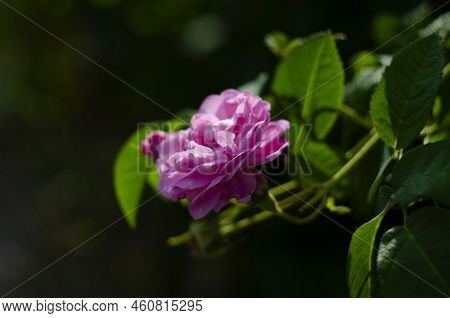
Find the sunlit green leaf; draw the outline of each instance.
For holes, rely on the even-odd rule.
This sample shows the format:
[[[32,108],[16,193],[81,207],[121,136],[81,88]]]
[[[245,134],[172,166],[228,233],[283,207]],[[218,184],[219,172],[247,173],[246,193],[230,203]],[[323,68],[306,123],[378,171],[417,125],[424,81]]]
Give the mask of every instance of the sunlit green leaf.
[[[155,122],[140,126],[137,132],[132,135],[120,150],[115,162],[113,171],[114,185],[116,197],[123,214],[127,222],[132,228],[136,227],[138,209],[141,196],[144,186],[147,182],[156,196],[159,192],[157,185],[159,181],[159,176],[155,164],[152,159],[141,154],[141,142],[152,130],[159,130],[172,132],[187,128],[192,112],[191,110],[185,110],[178,113],[177,117],[165,122]]]
[[[383,202],[378,214],[373,219],[359,227],[353,234],[350,245],[347,264],[348,270],[348,282],[349,292],[351,297],[371,297],[374,283],[374,273],[375,263],[374,258],[375,242],[378,230],[384,217],[388,210],[390,192],[387,190],[380,190]]]
[[[153,163],[151,163],[149,169],[148,176],[147,180],[150,187],[153,191],[153,192],[157,193],[159,192],[158,187],[160,176],[156,168],[156,165]]]
[[[303,150],[305,156],[305,160],[315,168],[326,177],[330,177],[336,173],[343,165],[343,161],[342,157],[338,155],[338,153],[327,144],[322,142],[316,142],[310,139],[306,144]]]
[[[114,184],[116,196],[123,214],[130,227],[135,228],[139,203],[140,199],[147,176],[146,173],[148,169],[145,166],[145,161],[140,151],[140,143],[145,136],[142,131],[138,131],[130,137],[120,151],[116,159],[114,167]]]
[[[280,96],[296,98],[297,102],[294,107],[300,107],[303,120],[307,123],[312,123],[315,135],[320,139],[324,138],[332,127],[337,117],[336,112],[322,112],[315,116],[314,113],[323,108],[339,109],[343,101],[344,85],[344,74],[342,64],[339,57],[332,34],[328,32],[317,34],[306,40],[299,46],[294,49],[279,65],[276,71],[272,86],[273,91]],[[300,118],[293,118],[294,121],[300,121]]]

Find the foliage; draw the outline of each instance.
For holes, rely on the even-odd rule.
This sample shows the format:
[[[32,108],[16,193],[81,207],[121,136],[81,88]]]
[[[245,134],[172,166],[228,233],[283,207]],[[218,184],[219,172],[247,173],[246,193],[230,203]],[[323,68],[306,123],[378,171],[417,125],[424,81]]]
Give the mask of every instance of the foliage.
[[[381,239],[377,261],[377,268],[379,279],[379,295],[387,297],[413,297],[448,296],[450,278],[448,268],[449,257],[448,252],[448,244],[450,240],[450,210],[433,207],[423,207],[410,214],[403,225],[392,228],[385,233]],[[418,276],[411,279],[414,274]]]
[[[423,128],[433,105],[435,95],[440,81],[443,64],[443,43],[440,37],[434,34],[427,37],[420,39],[401,51],[394,58],[390,66],[386,68],[383,79],[378,86],[371,103],[371,115],[375,126],[383,139],[389,146],[399,149],[403,148],[411,142]]]
[[[232,201],[229,208],[205,220],[193,222],[187,232],[167,240],[173,246],[188,243],[196,247],[198,253],[211,255],[223,252],[238,233],[265,220],[279,218],[301,225],[311,222],[321,215],[334,220],[351,211],[356,222],[366,221],[353,233],[348,254],[348,286],[351,297],[396,296],[445,296],[450,293],[448,271],[450,264],[450,202],[448,196],[450,185],[450,142],[448,138],[450,111],[448,92],[442,85],[449,83],[442,79],[446,55],[444,42],[448,34],[448,15],[444,15],[422,28],[410,28],[407,38],[388,54],[363,51],[352,58],[352,65],[345,70],[338,52],[336,41],[344,36],[329,31],[321,32],[305,38],[291,38],[280,32],[270,33],[265,40],[266,44],[280,60],[267,86],[268,75],[264,73],[240,87],[264,96],[273,106],[272,118],[287,118],[291,123],[291,148],[287,165],[303,164],[300,169],[278,177],[267,177],[270,188],[261,195],[255,195],[250,204],[242,205]],[[136,211],[146,178],[156,192],[157,176],[152,165],[140,165],[138,144],[145,136],[138,132],[128,142],[120,152],[114,169],[116,193],[121,207],[130,226],[136,227]],[[300,127],[312,126],[312,135]],[[422,15],[424,8],[414,13]],[[408,17],[401,21],[407,25]],[[344,82],[345,74],[349,82]]]
[[[135,229],[136,223],[137,211],[141,195],[147,178],[142,165],[143,160],[139,160],[140,156],[140,142],[144,136],[139,131],[132,135],[120,151],[116,159],[114,167],[114,182],[117,198],[125,218],[130,226]]]
[[[344,74],[342,64],[338,55],[332,33],[328,31],[327,32],[316,34],[307,39],[300,45],[293,49],[285,59],[281,61],[275,73],[272,85],[273,92],[278,96],[295,98],[296,102],[295,108],[300,109],[301,117],[308,123],[312,123],[314,132],[319,139],[324,139],[332,127],[337,117],[336,111],[330,111],[319,113],[321,108],[326,108],[339,109],[342,103],[344,91]],[[290,120],[294,122],[299,118],[294,115]]]

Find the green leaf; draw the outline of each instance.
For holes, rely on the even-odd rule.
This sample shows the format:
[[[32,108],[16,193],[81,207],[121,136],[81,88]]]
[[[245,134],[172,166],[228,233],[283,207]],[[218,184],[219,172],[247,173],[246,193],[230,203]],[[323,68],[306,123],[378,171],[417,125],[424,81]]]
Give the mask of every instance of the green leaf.
[[[450,12],[448,12],[441,15],[433,21],[427,26],[418,32],[420,37],[425,37],[435,33],[439,35],[441,38],[445,38],[448,34],[450,31]]]
[[[284,58],[289,55],[291,51],[304,42],[301,38],[295,38],[291,40],[284,32],[275,31],[266,35],[264,40],[267,47],[277,56],[281,58]]]
[[[157,187],[159,180],[159,174],[152,159],[141,154],[141,143],[151,131],[158,130],[172,132],[184,129],[189,126],[188,122],[194,112],[191,110],[187,109],[178,113],[176,118],[163,122],[153,122],[139,128],[127,141],[121,149],[115,161],[113,172],[114,185],[116,197],[122,212],[127,222],[132,229],[136,228],[137,214],[141,195],[146,182],[156,194],[160,193]]]
[[[394,168],[392,176],[392,184],[394,192],[392,198],[404,206],[421,197],[432,199],[445,205],[450,207],[450,198],[449,194],[450,184],[450,141],[448,140],[420,146],[406,153]]]
[[[253,95],[260,95],[262,91],[268,80],[268,76],[266,72],[262,72],[253,80],[246,83],[242,85],[237,89],[242,90],[246,90],[250,91]]]
[[[315,168],[326,177],[330,177],[334,175],[343,165],[343,159],[339,156],[335,150],[331,148],[328,144],[321,142],[316,142],[312,140],[309,140],[303,149],[305,160]]]
[[[155,163],[150,163],[149,171],[147,180],[150,187],[155,193],[158,193],[159,192],[158,185],[160,178],[159,172],[157,170]]]
[[[142,131],[138,131],[132,135],[121,149],[116,159],[113,172],[115,192],[119,205],[126,220],[131,228],[136,228],[137,211],[142,191],[147,177],[144,157],[141,155],[140,148],[140,143],[145,137]]]
[[[408,47],[395,57],[391,64],[386,70],[385,76],[386,80],[386,94],[389,105],[389,111],[394,131],[396,135],[396,148],[403,148],[411,142],[423,128],[430,113],[434,102],[434,97],[438,88],[443,66],[443,43],[441,39],[435,35],[430,36],[419,40]]]
[[[266,35],[264,39],[266,46],[276,55],[281,57],[283,56],[283,52],[285,48],[288,44],[289,40],[288,36],[284,33],[279,31],[275,31]]]
[[[381,137],[388,145],[400,149],[408,145],[420,132],[424,126],[433,106],[434,98],[438,88],[443,64],[443,41],[436,35],[431,35],[415,42],[395,56],[390,66],[386,68],[384,79],[378,85],[371,102],[371,113],[372,119]]]
[[[392,126],[391,119],[389,113],[389,108],[385,93],[386,89],[385,79],[382,79],[380,83],[376,87],[371,99],[370,108],[370,115],[379,135],[384,142],[391,147],[395,147],[396,139],[394,131]]]
[[[301,112],[303,120],[307,123],[312,123],[315,135],[320,139],[323,139],[331,129],[337,117],[336,112],[322,112],[314,117],[313,115],[321,108],[330,108],[339,109],[343,101],[344,85],[344,74],[342,64],[339,57],[332,34],[328,32],[317,34],[306,40],[292,51],[277,67],[272,85],[272,90],[279,96],[295,98],[301,107]],[[299,121],[299,118],[293,118],[294,121]]]
[[[353,234],[350,245],[347,264],[348,272],[347,278],[350,297],[371,297],[375,278],[374,273],[375,264],[374,259],[375,242],[378,230],[389,208],[389,200],[384,200],[381,212],[373,219],[359,227]],[[387,194],[382,197],[389,197]],[[379,191],[385,195],[384,191]]]
[[[407,219],[406,223],[402,226],[395,227],[387,231],[381,239],[377,260],[377,276],[379,283],[379,296],[386,297],[449,297],[450,291],[449,287],[450,279],[450,210],[432,207],[424,207],[413,212]]]

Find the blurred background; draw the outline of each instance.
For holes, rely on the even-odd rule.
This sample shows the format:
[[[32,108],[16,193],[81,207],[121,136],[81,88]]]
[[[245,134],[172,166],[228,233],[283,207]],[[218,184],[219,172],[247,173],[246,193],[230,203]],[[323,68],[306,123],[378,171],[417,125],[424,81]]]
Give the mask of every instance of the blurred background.
[[[2,0],[0,4],[0,192],[0,294],[4,294],[122,216],[112,186],[112,166],[117,152],[139,122],[169,119],[170,115],[6,6]],[[264,45],[264,36],[272,30],[284,31],[291,36],[303,36],[326,29],[347,34],[347,40],[337,42],[345,67],[358,50],[372,50],[445,1],[436,1],[420,5],[420,1],[348,1],[305,0],[301,1],[209,0],[58,0],[4,0],[9,4],[171,111],[197,107],[206,95],[237,86],[254,78],[262,71],[273,72],[277,59]],[[346,257],[351,235],[324,218],[305,228],[292,225],[280,220],[252,228],[224,256],[213,258],[195,258],[187,247],[169,248],[165,238],[184,232],[190,220],[187,211],[177,205],[155,199],[140,210],[138,230],[132,232],[124,221],[119,222],[12,292],[9,297],[239,297],[346,297]],[[350,217],[340,219],[349,229],[355,229],[356,223]],[[445,8],[431,15],[428,21],[444,12]],[[380,52],[390,49],[388,44]]]

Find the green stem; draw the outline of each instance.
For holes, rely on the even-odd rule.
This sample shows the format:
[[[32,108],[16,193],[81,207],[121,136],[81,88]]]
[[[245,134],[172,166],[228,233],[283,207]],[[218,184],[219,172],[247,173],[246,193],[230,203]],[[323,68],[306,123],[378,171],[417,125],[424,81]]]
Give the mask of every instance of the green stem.
[[[372,132],[364,137],[358,142],[348,150],[345,153],[345,158],[348,160],[352,158],[367,142],[370,138],[371,137],[371,133],[375,131],[374,129]]]
[[[171,237],[167,239],[167,244],[170,246],[178,246],[188,242],[192,239],[192,235],[190,232],[186,232],[177,236]]]
[[[285,183],[271,189],[268,191],[274,196],[276,196],[292,190],[296,188],[297,186],[297,181],[293,180],[290,181]]]
[[[316,209],[316,210],[309,214],[305,217],[297,217],[290,214],[286,213],[283,212],[278,214],[280,217],[292,223],[299,225],[305,224],[310,222],[320,215],[321,213],[320,209]]]
[[[322,184],[324,188],[329,189],[335,185],[350,171],[357,165],[360,161],[376,144],[380,138],[378,134],[374,133],[367,142],[347,163],[328,180]]]
[[[356,165],[373,147],[377,142],[379,138],[378,134],[374,131],[369,134],[369,138],[365,137],[367,141],[341,169],[335,173],[332,177],[322,184],[317,186],[313,186],[302,191],[298,193],[292,195],[279,202],[280,207],[283,209],[287,208],[300,201],[302,201],[304,196],[308,195],[316,189],[320,189],[307,203],[306,201],[304,208],[307,206],[311,206],[318,202],[330,189],[334,186],[348,173],[353,169]],[[285,189],[286,193],[290,190]],[[284,185],[280,185],[281,188]]]
[[[258,213],[254,215],[240,220],[235,223],[223,226],[220,229],[220,233],[225,236],[229,235],[266,220],[275,216],[278,216],[291,222],[297,224],[304,224],[308,223],[316,218],[321,213],[319,208],[317,210],[303,218],[296,217],[286,213],[282,212],[277,212],[277,213],[267,210]]]
[[[305,202],[304,203],[300,208],[299,211],[302,212],[308,208],[313,207],[314,209],[314,205],[321,200],[323,200],[328,191],[328,188],[322,188],[321,190],[317,192],[315,196],[312,197],[309,201]]]
[[[293,204],[298,202],[299,201],[303,200],[303,198],[313,192],[313,191],[317,188],[313,186],[297,193],[293,194],[289,197],[283,200],[279,201],[279,203],[278,203],[281,209],[284,209],[289,207]]]
[[[246,211],[252,207],[248,205],[246,205],[240,204],[235,201],[236,205],[233,205],[221,212],[220,217],[220,224],[229,224],[233,222],[242,212]]]
[[[376,144],[379,139],[378,133],[372,131],[370,137],[365,145],[361,147],[355,155],[334,175],[327,181],[320,186],[321,189],[308,201],[302,207],[310,207],[320,201],[322,197],[348,173],[357,165],[360,161]],[[299,224],[303,224],[309,222],[320,214],[320,209],[316,209],[313,213],[304,218],[299,218],[283,212],[274,214],[272,211],[264,211],[245,219],[243,219],[234,224],[227,225],[227,229],[222,228],[225,235],[229,230],[235,226],[239,228],[247,227],[267,218],[277,215],[294,223]],[[302,198],[317,189],[317,186],[313,186],[282,200],[278,203],[281,209],[287,208],[300,201],[305,200]],[[277,186],[275,193],[281,193],[291,191],[285,185],[289,187],[297,186],[297,182],[291,181],[284,185]],[[273,188],[271,192],[273,195]]]
[[[316,210],[304,218],[299,218],[283,212],[274,212],[265,210],[249,217],[240,220],[234,223],[223,225],[219,230],[222,235],[226,236],[268,219],[272,217],[277,216],[297,224],[304,224],[309,222],[320,215],[320,209],[314,209]],[[328,192],[330,188],[337,184],[348,172],[352,170],[355,166],[373,147],[379,139],[378,133],[373,133],[367,142],[338,172],[320,186],[321,190],[304,205],[312,206],[322,198]],[[284,199],[279,202],[280,209],[285,209],[302,200],[302,197],[309,194],[318,188],[313,186]],[[192,238],[191,232],[186,232],[181,235],[169,238],[167,242],[171,246],[175,246],[189,242]],[[277,195],[285,192],[289,192],[297,186],[297,181],[290,181],[286,183],[269,190],[272,195]]]
[[[368,128],[372,128],[372,124],[369,120],[364,117],[361,116],[356,110],[349,106],[345,104],[342,104],[340,109],[339,110],[342,114],[352,120],[356,123],[360,124],[360,125]]]
[[[273,211],[265,210],[249,217],[240,220],[234,223],[220,227],[220,233],[225,236],[243,229],[272,217],[276,215]]]
[[[406,225],[407,219],[408,216],[406,207],[402,205],[401,208],[402,212],[403,220],[404,225]]]
[[[317,111],[320,112],[338,112],[349,119],[358,124],[364,127],[368,128],[372,128],[372,124],[370,120],[360,115],[356,110],[349,106],[345,104],[342,104],[340,108],[326,107],[321,108]]]
[[[316,203],[328,192],[330,188],[337,184],[345,175],[353,169],[356,165],[376,144],[379,139],[378,133],[372,131],[371,136],[365,145],[361,147],[357,153],[334,175],[327,181],[320,186],[320,191],[309,201],[305,205],[312,206]],[[300,224],[307,223],[321,213],[317,209],[305,218],[298,218],[283,212],[279,213],[275,213],[267,210],[244,219],[239,220],[238,222],[221,227],[221,233],[227,235],[238,230],[242,229],[267,219],[276,215],[289,220],[295,223]],[[317,189],[315,185],[278,202],[281,209],[285,209],[302,200],[302,197],[307,195]],[[298,184],[294,180],[270,190],[271,194],[278,193],[288,192]]]

